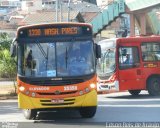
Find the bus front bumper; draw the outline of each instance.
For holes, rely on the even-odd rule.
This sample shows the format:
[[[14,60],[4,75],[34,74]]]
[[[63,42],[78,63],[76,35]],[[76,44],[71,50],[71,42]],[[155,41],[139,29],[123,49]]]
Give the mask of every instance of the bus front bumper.
[[[119,91],[119,82],[117,81],[113,81],[115,82],[108,83],[102,84],[104,83],[98,83],[97,86],[97,90],[98,92],[109,91],[107,92],[112,91]]]
[[[78,107],[82,107],[97,106],[97,94],[96,90],[93,90],[88,93],[80,96],[72,97],[67,97],[63,99],[56,99],[52,98],[54,99],[44,98],[35,98],[27,96],[22,93],[19,93],[18,96],[18,104],[19,108],[24,109],[35,109],[52,108],[63,108]]]

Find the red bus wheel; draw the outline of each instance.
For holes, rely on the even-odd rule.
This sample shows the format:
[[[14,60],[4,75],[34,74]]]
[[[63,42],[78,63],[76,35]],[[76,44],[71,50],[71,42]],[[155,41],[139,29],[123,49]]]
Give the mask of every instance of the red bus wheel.
[[[159,96],[160,94],[160,78],[158,77],[154,77],[150,78],[147,84],[147,88],[150,95],[155,96]]]

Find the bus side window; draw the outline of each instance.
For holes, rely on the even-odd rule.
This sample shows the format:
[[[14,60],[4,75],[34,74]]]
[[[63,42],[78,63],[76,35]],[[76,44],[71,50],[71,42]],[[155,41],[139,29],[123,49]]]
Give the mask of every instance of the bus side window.
[[[160,60],[160,49],[159,51],[160,47],[160,44],[158,43],[149,42],[147,43],[143,43],[141,46],[142,53],[142,57],[143,61],[156,61]]]
[[[138,49],[137,47],[120,47],[119,50],[119,68],[122,69],[134,68],[139,66],[141,64],[139,64],[140,62],[139,58]],[[125,50],[125,54],[124,52]]]

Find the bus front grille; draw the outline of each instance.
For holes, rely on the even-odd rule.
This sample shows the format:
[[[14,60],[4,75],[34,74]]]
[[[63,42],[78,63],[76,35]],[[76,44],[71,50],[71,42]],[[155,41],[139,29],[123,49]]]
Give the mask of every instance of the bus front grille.
[[[74,94],[78,91],[71,91],[69,92],[61,92],[58,94],[57,94],[53,92],[47,92],[49,93],[45,92],[46,93],[36,92],[40,95],[65,95],[70,94]]]
[[[59,104],[55,103],[57,104],[51,104],[43,103],[40,105],[47,106],[58,106],[67,105],[71,105],[75,103],[73,102],[69,103],[57,103]]]

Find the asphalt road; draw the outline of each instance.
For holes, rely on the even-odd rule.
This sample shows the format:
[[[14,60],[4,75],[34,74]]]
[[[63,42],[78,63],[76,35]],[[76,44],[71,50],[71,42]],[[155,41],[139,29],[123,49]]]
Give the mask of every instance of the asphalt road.
[[[38,128],[63,127],[68,128],[85,127],[85,128],[92,127],[96,127],[94,128],[101,127],[112,126],[112,122],[117,125],[124,125],[124,127],[128,126],[132,126],[132,123],[138,122],[141,123],[149,123],[153,122],[153,125],[156,125],[156,127],[160,126],[160,125],[155,122],[160,122],[160,97],[153,97],[149,96],[147,92],[142,92],[139,97],[132,97],[129,93],[125,92],[121,92],[123,93],[116,93],[104,95],[99,95],[98,98],[98,105],[97,112],[94,118],[90,119],[82,119],[77,111],[54,112],[48,113],[39,113],[38,115],[38,119],[36,120],[26,120],[23,116],[22,111],[17,108],[17,101],[15,100],[1,100],[0,103],[0,127],[4,128],[6,126],[15,126],[15,128]]]

